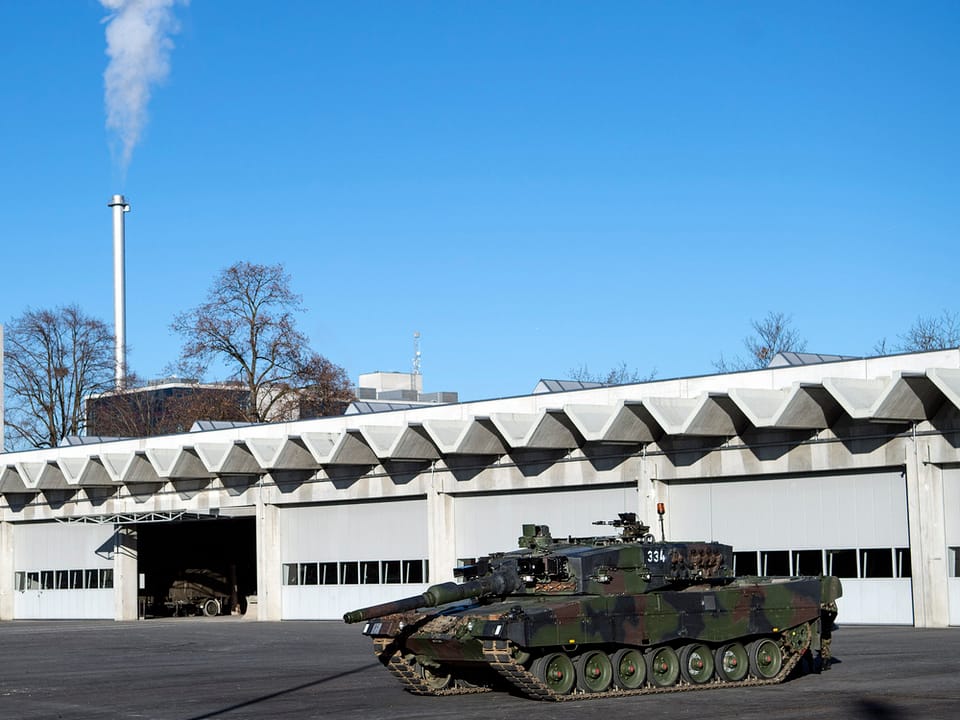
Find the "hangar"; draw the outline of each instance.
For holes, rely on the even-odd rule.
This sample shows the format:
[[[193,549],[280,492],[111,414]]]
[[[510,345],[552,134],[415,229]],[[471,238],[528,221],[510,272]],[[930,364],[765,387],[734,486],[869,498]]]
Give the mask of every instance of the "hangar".
[[[780,356],[766,369],[596,388],[543,382],[531,395],[153,437],[94,442],[0,455],[0,619],[53,618],[137,619],[177,573],[205,567],[225,578],[238,605],[249,599],[248,615],[267,620],[339,617],[347,609],[422,592],[427,584],[451,579],[454,566],[488,552],[513,548],[522,523],[549,524],[556,535],[597,535],[592,523],[632,510],[653,525],[658,501],[666,504],[665,531],[667,538],[730,542],[740,574],[837,574],[844,579],[841,622],[907,624],[925,627],[960,625],[960,349],[823,362],[823,358]]]

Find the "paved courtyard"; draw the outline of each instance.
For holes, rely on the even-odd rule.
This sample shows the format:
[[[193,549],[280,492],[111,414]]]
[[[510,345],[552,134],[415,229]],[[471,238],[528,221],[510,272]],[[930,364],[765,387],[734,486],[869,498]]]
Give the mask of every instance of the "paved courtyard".
[[[841,627],[833,639],[837,662],[829,673],[798,678],[779,686],[736,689],[558,704],[532,701],[502,692],[454,697],[419,697],[407,694],[373,658],[369,640],[360,634],[360,627],[331,622],[258,623],[231,618],[185,618],[126,623],[68,621],[0,623],[0,718],[7,720],[141,718],[155,720],[357,718],[518,718],[591,718],[605,716],[655,718],[823,719],[832,718],[956,718],[960,710],[960,629],[924,630],[902,627]]]

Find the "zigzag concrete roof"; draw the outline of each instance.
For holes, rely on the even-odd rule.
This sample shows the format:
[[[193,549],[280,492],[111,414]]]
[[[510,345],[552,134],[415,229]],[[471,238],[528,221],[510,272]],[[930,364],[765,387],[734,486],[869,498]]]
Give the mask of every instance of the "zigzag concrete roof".
[[[0,455],[0,493],[23,495],[49,490],[67,491],[94,488],[137,487],[139,492],[171,483],[209,481],[214,478],[252,477],[276,471],[314,472],[338,466],[373,466],[386,463],[428,463],[451,456],[500,456],[524,450],[570,451],[591,444],[632,444],[639,447],[670,436],[727,438],[740,435],[750,428],[822,431],[846,417],[859,421],[911,423],[930,419],[946,403],[960,409],[960,350],[941,351],[596,388],[418,408],[392,412],[313,419],[288,423],[254,425],[158,437],[130,439]]]

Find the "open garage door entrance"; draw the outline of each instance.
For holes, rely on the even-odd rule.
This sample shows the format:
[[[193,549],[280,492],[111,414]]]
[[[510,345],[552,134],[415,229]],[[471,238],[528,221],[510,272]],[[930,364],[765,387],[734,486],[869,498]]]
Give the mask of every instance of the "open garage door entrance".
[[[257,579],[255,519],[251,517],[208,517],[204,519],[185,518],[164,522],[137,523],[137,533],[140,613],[142,617],[203,614],[208,616],[246,612],[246,596],[256,594]]]

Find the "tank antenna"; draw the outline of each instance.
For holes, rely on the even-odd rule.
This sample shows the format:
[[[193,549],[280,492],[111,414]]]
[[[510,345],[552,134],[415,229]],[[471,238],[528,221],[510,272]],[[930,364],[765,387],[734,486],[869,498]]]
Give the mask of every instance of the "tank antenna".
[[[661,502],[657,502],[657,512],[659,516],[660,527],[661,531],[661,542],[665,542],[664,523],[665,508],[665,504]]]

